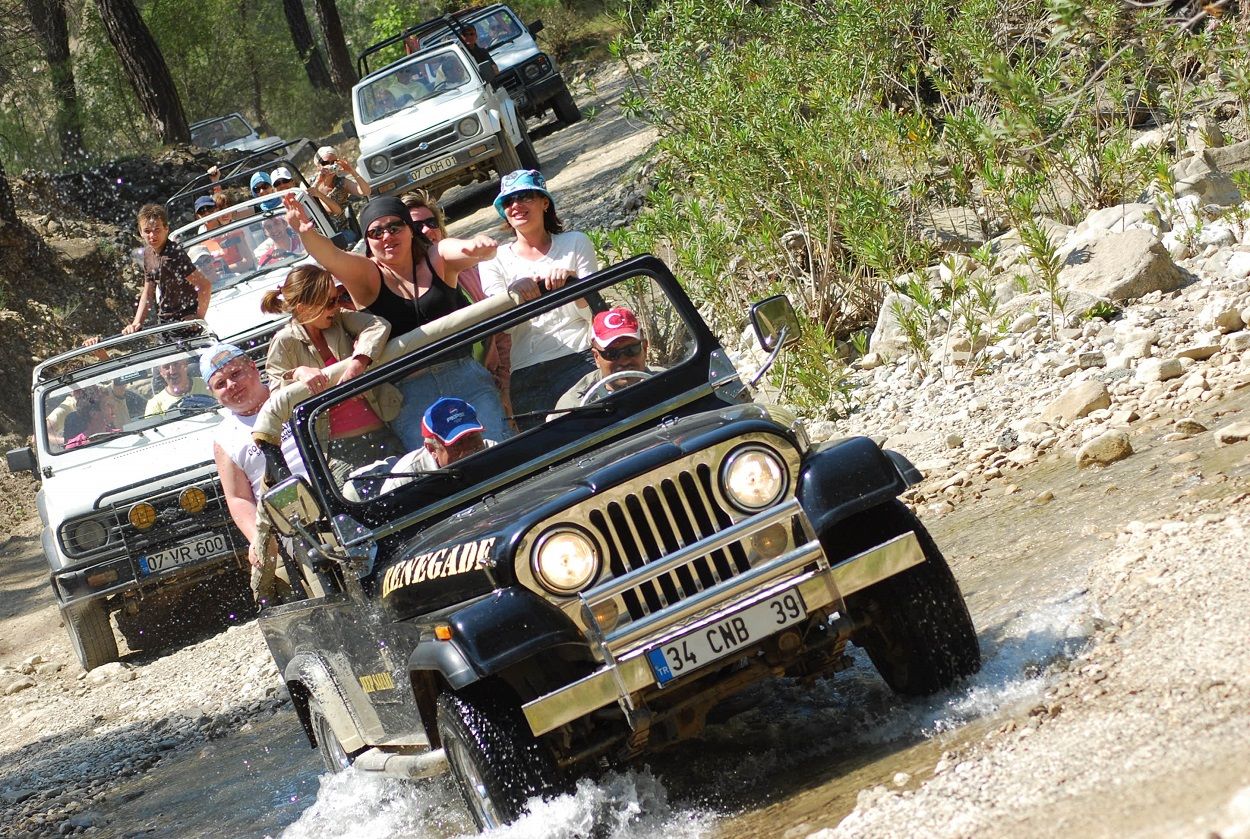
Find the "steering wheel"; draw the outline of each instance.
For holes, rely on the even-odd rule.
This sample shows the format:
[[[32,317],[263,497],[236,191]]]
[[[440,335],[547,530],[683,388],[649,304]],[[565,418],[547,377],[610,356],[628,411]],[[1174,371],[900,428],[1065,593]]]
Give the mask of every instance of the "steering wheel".
[[[631,379],[645,380],[653,376],[652,372],[645,370],[623,370],[608,375],[604,377],[590,387],[583,396],[579,406],[584,406],[602,397],[595,395],[599,390],[604,389],[609,383]]]
[[[183,396],[173,405],[173,409],[181,411],[194,411],[202,409],[218,407],[218,403],[213,397],[201,394],[188,394]]]

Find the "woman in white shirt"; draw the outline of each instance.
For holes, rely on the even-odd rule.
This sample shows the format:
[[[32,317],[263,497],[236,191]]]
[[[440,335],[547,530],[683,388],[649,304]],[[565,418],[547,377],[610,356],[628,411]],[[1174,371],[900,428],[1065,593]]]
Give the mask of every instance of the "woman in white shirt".
[[[499,247],[494,259],[479,264],[482,287],[488,296],[517,289],[527,301],[539,295],[541,286],[549,290],[563,286],[568,279],[587,276],[599,270],[591,240],[580,231],[565,231],[543,177],[537,170],[518,170],[502,177],[500,193],[493,205],[517,239]],[[512,330],[510,397],[518,428],[523,429],[537,425],[569,387],[596,367],[590,351],[591,325],[594,314],[586,300],[579,300],[546,313]]]

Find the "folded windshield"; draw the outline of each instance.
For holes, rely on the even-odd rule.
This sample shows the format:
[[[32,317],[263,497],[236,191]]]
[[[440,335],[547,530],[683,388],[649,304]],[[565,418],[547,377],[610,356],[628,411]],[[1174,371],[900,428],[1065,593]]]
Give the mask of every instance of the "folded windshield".
[[[459,345],[433,354],[420,348],[388,366],[386,382],[358,395],[318,407],[312,418],[320,454],[332,475],[332,481],[347,500],[364,500],[393,493],[408,485],[425,483],[428,491],[445,493],[468,480],[476,480],[483,463],[522,454],[530,458],[553,439],[546,431],[559,430],[563,435],[630,419],[632,415],[654,410],[663,400],[665,375],[691,357],[695,350],[694,334],[659,284],[645,276],[634,276],[554,308],[542,300],[513,311],[497,332],[475,335],[463,316],[449,334],[460,337]],[[483,271],[484,292],[503,292],[502,279]],[[425,328],[437,336],[460,312]]]
[[[84,370],[83,376],[66,375],[62,381],[45,392],[40,406],[50,453],[58,454],[122,438],[131,437],[194,415],[217,411],[218,405],[200,376],[194,351],[187,350],[105,369]]]

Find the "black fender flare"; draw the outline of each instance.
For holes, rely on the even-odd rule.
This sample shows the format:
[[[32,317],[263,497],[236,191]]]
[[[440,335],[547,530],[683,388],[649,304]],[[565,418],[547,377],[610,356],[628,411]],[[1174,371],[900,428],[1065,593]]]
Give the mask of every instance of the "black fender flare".
[[[331,668],[321,655],[313,653],[299,653],[288,662],[283,674],[294,708],[311,745],[316,746],[309,710],[310,699],[315,699],[340,742],[350,752],[364,748],[367,744],[362,734],[362,727]]]
[[[893,499],[922,477],[919,472],[901,453],[883,450],[868,437],[849,438],[809,451],[803,461],[797,483],[797,496],[817,535],[823,537],[839,522],[857,513]]]
[[[460,690],[480,680],[502,673],[512,666],[554,648],[567,645],[586,646],[585,637],[567,615],[545,598],[518,585],[495,590],[491,595],[455,612],[447,621],[451,626],[452,638],[446,642],[424,637],[409,657],[410,671],[437,671],[453,689]]]

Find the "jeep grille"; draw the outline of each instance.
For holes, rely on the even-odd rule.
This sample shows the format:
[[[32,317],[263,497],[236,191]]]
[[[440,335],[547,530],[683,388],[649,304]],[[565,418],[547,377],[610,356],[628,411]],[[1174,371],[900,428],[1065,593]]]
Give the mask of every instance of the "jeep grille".
[[[608,549],[608,567],[614,577],[641,567],[684,546],[713,535],[732,523],[732,518],[717,500],[711,467],[701,463],[691,472],[681,472],[664,478],[590,512],[589,521]],[[750,567],[747,555],[741,544],[736,543],[723,550],[718,550],[656,580],[644,583],[623,595],[631,618],[638,619],[745,571]]]
[[[388,152],[393,170],[408,167],[456,143],[459,136],[454,124],[449,123],[437,129],[395,145]]]

